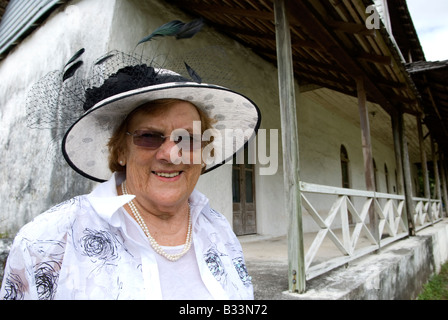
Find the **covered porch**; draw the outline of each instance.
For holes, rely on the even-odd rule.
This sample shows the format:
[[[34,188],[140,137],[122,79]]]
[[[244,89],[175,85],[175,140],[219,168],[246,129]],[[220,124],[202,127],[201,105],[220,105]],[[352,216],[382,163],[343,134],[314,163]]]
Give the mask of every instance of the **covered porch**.
[[[409,14],[405,1],[289,1],[285,0],[265,1],[206,1],[169,1],[193,15],[202,16],[217,29],[242,43],[278,67],[278,77],[282,141],[285,209],[289,216],[287,240],[288,280],[289,292],[306,292],[306,282],[324,273],[382,248],[398,240],[415,235],[421,230],[442,220],[447,201],[446,158],[439,147],[448,136],[437,135],[426,120],[427,112],[419,91],[405,67],[407,63],[425,59]],[[357,100],[358,109],[355,116],[359,119],[364,168],[365,188],[356,189],[317,184],[312,181],[303,181],[299,153],[300,140],[298,133],[300,115],[299,96],[321,88],[326,88]],[[393,147],[396,165],[396,189],[392,192],[379,192],[375,174],[375,166],[371,140],[371,130],[387,130]],[[372,129],[369,102],[379,108],[383,121]],[[414,162],[417,156],[420,163],[422,183],[415,181],[411,166],[411,158]],[[316,232],[312,233],[302,227],[305,213],[312,218]],[[433,165],[434,185],[430,186],[428,164]],[[326,246],[332,246],[331,254],[321,254]],[[325,211],[320,209],[323,197],[328,205]],[[417,41],[408,42],[409,35]],[[422,192],[417,196],[417,185]]]

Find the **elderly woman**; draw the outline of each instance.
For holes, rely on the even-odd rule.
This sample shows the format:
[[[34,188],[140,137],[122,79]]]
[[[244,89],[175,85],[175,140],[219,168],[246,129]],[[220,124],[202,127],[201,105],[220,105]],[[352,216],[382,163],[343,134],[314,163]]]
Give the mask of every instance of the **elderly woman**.
[[[228,129],[251,129],[254,136],[259,126],[260,116],[257,106],[246,97],[222,87],[191,81],[173,72],[142,64],[128,65],[109,75],[101,85],[86,90],[83,105],[85,112],[67,132],[63,140],[63,155],[72,168],[87,178],[102,182],[90,194],[76,197],[60,204],[40,215],[20,230],[10,251],[0,294],[2,299],[253,299],[253,290],[250,277],[247,272],[241,247],[225,217],[211,208],[208,199],[194,188],[200,175],[214,169],[231,158],[233,154],[243,148],[248,139],[234,139],[232,144],[222,144],[222,139],[205,139],[201,136],[207,129],[223,137]],[[102,66],[112,59],[121,59],[119,52],[113,52],[97,60],[95,67]],[[202,152],[212,144],[214,152]],[[200,123],[200,133],[195,129]]]

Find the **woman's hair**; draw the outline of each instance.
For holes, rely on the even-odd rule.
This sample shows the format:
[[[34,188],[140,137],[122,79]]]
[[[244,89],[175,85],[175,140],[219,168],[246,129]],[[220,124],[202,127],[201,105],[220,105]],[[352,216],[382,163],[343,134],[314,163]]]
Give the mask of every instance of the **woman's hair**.
[[[131,121],[136,114],[145,114],[143,115],[156,114],[159,110],[163,110],[166,107],[179,102],[184,102],[184,100],[167,98],[169,99],[160,99],[148,102],[138,107],[132,111],[114,132],[108,143],[109,153],[109,169],[113,172],[124,172],[126,167],[119,164],[118,160],[120,153],[125,153],[127,150],[126,137],[129,129],[128,126]],[[208,117],[206,113],[190,102],[195,107],[200,117],[201,125],[201,135],[208,129],[212,129],[212,124],[216,121],[213,119]],[[206,144],[212,142],[206,140]]]

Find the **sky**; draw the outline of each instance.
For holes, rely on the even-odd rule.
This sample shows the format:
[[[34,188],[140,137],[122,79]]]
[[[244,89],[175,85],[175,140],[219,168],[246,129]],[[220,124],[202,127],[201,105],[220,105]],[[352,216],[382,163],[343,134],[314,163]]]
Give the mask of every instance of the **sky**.
[[[448,60],[448,0],[406,0],[411,16],[427,61]]]

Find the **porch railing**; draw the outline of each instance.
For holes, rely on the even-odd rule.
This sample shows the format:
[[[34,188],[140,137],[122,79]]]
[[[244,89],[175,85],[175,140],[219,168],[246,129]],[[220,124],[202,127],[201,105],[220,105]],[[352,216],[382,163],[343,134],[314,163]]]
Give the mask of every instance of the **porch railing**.
[[[415,205],[414,221],[416,226],[416,231],[420,230],[428,226],[441,220],[442,218],[442,208],[441,201],[432,199],[425,198],[413,197]]]
[[[301,182],[302,207],[317,225],[317,233],[307,234],[304,242],[305,250],[305,276],[308,280],[365,255],[373,252],[388,244],[408,236],[408,230],[404,195],[399,195],[326,186]],[[418,230],[442,219],[441,201],[422,198],[413,198],[415,205],[415,213],[414,220]],[[369,221],[369,210],[373,210],[378,220],[377,230],[372,230]],[[323,202],[324,197],[327,204],[330,199],[332,204],[329,210],[319,210]],[[329,247],[326,253],[319,253]]]

